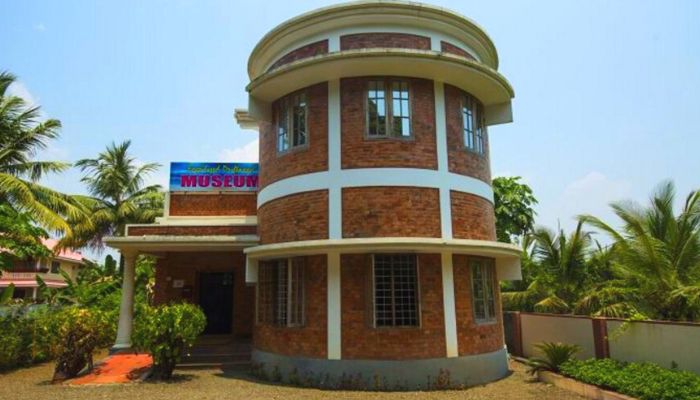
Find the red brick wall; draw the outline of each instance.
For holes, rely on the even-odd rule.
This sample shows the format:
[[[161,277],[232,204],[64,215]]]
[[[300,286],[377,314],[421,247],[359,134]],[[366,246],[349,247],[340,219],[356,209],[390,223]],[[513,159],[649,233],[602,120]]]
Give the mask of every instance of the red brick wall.
[[[445,357],[444,309],[442,299],[442,284],[440,254],[418,254],[421,321],[420,327],[410,328],[372,328],[372,309],[373,289],[371,283],[371,254],[346,254],[341,256],[341,261],[342,355],[342,359],[387,359],[396,360],[434,358]]]
[[[257,193],[245,194],[197,194],[193,193],[185,194],[179,194],[171,193],[170,198],[170,216],[243,216],[248,215],[253,216],[257,214]]]
[[[272,64],[268,70],[272,70],[286,64],[302,59],[328,53],[328,40],[325,39],[320,41],[309,44],[293,50],[282,57]]]
[[[488,139],[485,135],[485,154],[478,154],[466,149],[464,145],[462,115],[461,111],[462,93],[460,89],[449,85],[445,85],[445,101],[447,125],[448,157],[449,171],[455,173],[474,177],[491,185],[491,178],[490,165],[488,153]]]
[[[471,54],[461,48],[450,43],[449,42],[441,41],[441,52],[448,53],[456,55],[467,58],[472,60],[476,60]]]
[[[359,187],[359,188],[342,188],[342,226],[344,238],[369,237],[441,237],[439,197],[439,190],[430,188],[400,187]]]
[[[307,88],[308,114],[307,119],[309,139],[308,145],[290,150],[284,153],[278,154],[276,146],[276,123],[260,123],[260,189],[278,180],[297,175],[327,170],[328,166],[328,109],[327,104],[328,92],[327,83],[325,82]],[[277,106],[277,101],[273,105],[274,110]]]
[[[404,48],[426,50],[430,50],[431,46],[430,39],[431,38],[412,34],[400,33],[359,33],[341,36],[340,41],[341,50],[345,50],[369,48]]]
[[[205,235],[253,235],[257,234],[257,225],[235,226],[183,226],[153,225],[151,226],[134,226],[128,228],[128,236],[159,235],[186,236],[190,235],[194,236]]]
[[[252,335],[254,304],[255,304],[254,287],[247,286],[245,282],[245,255],[239,251],[237,252],[168,252],[165,257],[157,259],[154,293],[154,304],[164,304],[170,302],[188,301],[197,304],[200,295],[199,290],[198,272],[225,272],[232,271],[234,275],[233,322],[233,334],[244,337]],[[185,288],[172,288],[174,279],[183,279],[185,283]],[[172,280],[167,280],[168,276]]]
[[[495,219],[494,208],[491,202],[481,197],[467,193],[455,191],[450,191],[453,237],[459,239],[496,240]]]
[[[500,292],[498,282],[494,283],[496,303],[497,322],[492,324],[475,324],[472,306],[471,273],[468,264],[468,256],[462,255],[453,255],[455,294],[455,300],[459,354],[461,356],[491,352],[503,349],[503,333],[502,316],[500,300]]]
[[[341,80],[341,106],[342,168],[395,167],[437,169],[436,139],[435,130],[435,114],[433,82],[429,80],[407,78],[410,88],[412,131],[414,137],[410,139],[394,138],[366,138],[366,94],[368,77],[361,78],[346,78]]]
[[[258,323],[255,327],[253,342],[255,348],[264,351],[291,356],[301,356],[313,358],[327,358],[327,272],[325,255],[307,256],[304,274],[305,304],[305,325],[301,327],[280,327],[269,324]]]
[[[328,239],[328,190],[320,190],[291,195],[273,200],[262,205],[259,210],[259,227],[260,243],[265,244],[304,240],[323,239]]]

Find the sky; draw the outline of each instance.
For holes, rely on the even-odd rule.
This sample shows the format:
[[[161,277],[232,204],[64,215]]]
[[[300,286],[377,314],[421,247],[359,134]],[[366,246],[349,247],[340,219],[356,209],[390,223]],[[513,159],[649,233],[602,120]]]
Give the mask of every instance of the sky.
[[[490,127],[492,173],[497,176],[521,176],[539,199],[537,224],[573,229],[577,214],[592,213],[614,223],[608,204],[613,201],[630,200],[645,203],[656,186],[666,178],[675,181],[680,201],[700,184],[700,1],[589,0],[585,1],[459,1],[433,0],[433,4],[451,9],[476,21],[489,33],[499,51],[500,71],[514,87],[514,123]],[[283,20],[334,2],[326,1],[258,1],[250,2],[189,0],[161,1],[4,1],[0,19],[0,70],[8,70],[20,77],[12,92],[42,106],[45,117],[62,120],[61,137],[37,158],[69,161],[96,156],[108,143],[131,139],[133,153],[143,162],[160,162],[164,167],[151,178],[154,183],[167,184],[169,161],[257,161],[257,132],[241,130],[234,122],[233,108],[246,107],[247,59],[258,39]],[[79,170],[72,170],[44,182],[56,189],[71,193],[85,193]]]

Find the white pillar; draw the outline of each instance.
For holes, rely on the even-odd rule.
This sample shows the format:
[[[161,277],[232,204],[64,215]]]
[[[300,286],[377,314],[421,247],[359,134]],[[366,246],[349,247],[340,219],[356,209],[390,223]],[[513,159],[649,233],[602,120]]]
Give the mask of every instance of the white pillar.
[[[131,337],[133,325],[134,286],[135,284],[135,264],[138,253],[122,251],[124,259],[122,291],[119,320],[116,341],[112,348],[112,351],[126,350],[131,348]]]
[[[327,254],[327,358],[333,360],[337,360],[341,359],[341,293],[340,253],[336,252],[332,252]]]
[[[32,294],[32,298],[35,302],[37,299],[37,293],[38,289],[37,287],[33,287]]]
[[[452,253],[448,252],[441,253],[442,275],[443,300],[444,308],[444,319],[445,331],[446,353],[446,357],[455,357],[459,356],[458,347],[456,316],[453,264]]]

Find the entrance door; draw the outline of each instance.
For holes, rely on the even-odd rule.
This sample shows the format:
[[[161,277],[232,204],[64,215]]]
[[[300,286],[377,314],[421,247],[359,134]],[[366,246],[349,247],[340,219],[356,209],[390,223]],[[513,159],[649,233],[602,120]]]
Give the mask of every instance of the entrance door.
[[[233,274],[230,272],[201,272],[199,278],[199,304],[207,318],[207,322],[204,334],[231,334],[233,302]]]

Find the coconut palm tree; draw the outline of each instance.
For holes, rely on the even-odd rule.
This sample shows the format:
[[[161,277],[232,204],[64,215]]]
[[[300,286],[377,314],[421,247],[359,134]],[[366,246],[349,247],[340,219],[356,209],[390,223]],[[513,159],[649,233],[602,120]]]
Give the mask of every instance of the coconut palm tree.
[[[680,214],[674,215],[675,188],[672,182],[663,182],[651,197],[651,205],[645,208],[630,202],[618,202],[611,205],[614,212],[622,221],[621,229],[617,229],[597,218],[589,215],[580,216],[580,220],[608,234],[614,242],[613,249],[614,253],[613,264],[616,274],[624,281],[624,285],[619,285],[617,280],[606,286],[616,295],[607,306],[617,304],[618,308],[626,307],[635,309],[651,318],[691,320],[700,320],[700,192],[692,191],[687,197]],[[633,288],[625,293],[610,288],[621,287]]]
[[[84,210],[69,196],[42,186],[38,182],[45,174],[62,172],[71,166],[67,163],[50,161],[38,161],[34,159],[38,152],[46,148],[48,141],[57,138],[61,123],[54,119],[40,120],[40,107],[30,107],[22,98],[9,95],[8,90],[11,84],[17,80],[15,76],[7,72],[0,72],[0,202],[10,204],[16,211],[29,213],[36,222],[48,229],[63,232],[70,232],[70,227],[65,218],[78,219]]]
[[[137,160],[129,154],[130,140],[119,144],[112,143],[94,159],[82,159],[75,163],[85,174],[81,181],[86,184],[91,196],[73,196],[90,211],[89,223],[81,223],[77,221],[73,234],[64,238],[64,245],[75,247],[88,246],[98,250],[103,248],[103,236],[124,236],[125,226],[132,223],[150,223],[163,212],[163,196],[160,185],[143,186],[147,176],[158,169],[160,165],[156,163],[138,164]]]
[[[587,257],[591,244],[591,236],[589,232],[584,231],[581,221],[573,233],[567,236],[561,228],[557,234],[547,228],[537,227],[530,236],[534,244],[530,258],[535,261],[528,263],[531,277],[530,282],[525,290],[502,293],[505,309],[533,310],[540,312],[563,313],[571,311],[579,295],[585,288],[589,278],[588,274]]]

